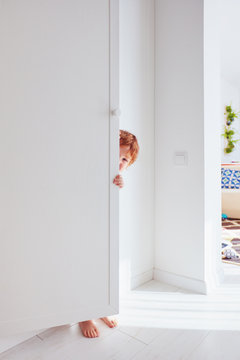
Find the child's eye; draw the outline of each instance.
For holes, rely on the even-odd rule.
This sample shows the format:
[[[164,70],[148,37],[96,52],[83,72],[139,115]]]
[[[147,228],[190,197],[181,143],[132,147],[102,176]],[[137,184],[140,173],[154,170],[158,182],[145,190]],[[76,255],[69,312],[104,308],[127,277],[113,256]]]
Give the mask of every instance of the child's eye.
[[[123,161],[129,162],[128,161],[126,158],[123,158]]]

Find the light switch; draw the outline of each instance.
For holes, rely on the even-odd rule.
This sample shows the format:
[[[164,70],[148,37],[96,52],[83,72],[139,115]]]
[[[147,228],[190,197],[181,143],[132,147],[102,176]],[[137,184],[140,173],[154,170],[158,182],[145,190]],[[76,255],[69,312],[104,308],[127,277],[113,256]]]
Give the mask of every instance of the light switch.
[[[187,166],[187,153],[185,152],[176,152],[174,155],[174,164],[177,166]]]

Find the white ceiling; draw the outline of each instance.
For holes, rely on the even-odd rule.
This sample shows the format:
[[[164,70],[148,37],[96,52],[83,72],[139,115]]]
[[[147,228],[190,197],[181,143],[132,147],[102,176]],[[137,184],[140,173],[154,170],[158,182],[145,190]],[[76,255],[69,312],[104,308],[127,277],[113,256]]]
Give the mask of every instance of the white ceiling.
[[[240,0],[220,0],[221,5],[220,8],[220,33],[221,55],[221,72],[224,78],[240,88]]]

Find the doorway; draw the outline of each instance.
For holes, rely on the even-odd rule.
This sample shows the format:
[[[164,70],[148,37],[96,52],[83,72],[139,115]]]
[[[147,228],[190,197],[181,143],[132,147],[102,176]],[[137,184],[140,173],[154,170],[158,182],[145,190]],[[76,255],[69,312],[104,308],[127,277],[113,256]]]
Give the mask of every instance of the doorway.
[[[122,112],[120,128],[133,132],[139,140],[140,148],[139,159],[126,175],[126,187],[120,193],[120,262],[123,288],[134,288],[153,279],[205,294],[216,290],[224,280],[224,271],[221,259],[221,194],[216,184],[220,184],[221,178],[220,168],[221,158],[221,128],[219,121],[221,114],[220,74],[221,68],[219,53],[219,21],[213,27],[212,18],[219,19],[218,3],[208,1],[195,3],[186,0],[181,2],[160,0],[152,1],[134,1],[130,4],[125,0],[120,0],[120,105]]]
[[[223,268],[225,276],[225,281],[229,282],[238,283],[240,279],[240,255],[238,249],[238,240],[240,243],[240,215],[239,200],[238,196],[239,192],[239,183],[237,175],[239,174],[240,166],[240,147],[239,143],[240,135],[240,121],[239,117],[240,103],[240,87],[239,68],[240,52],[236,49],[234,57],[230,58],[226,51],[226,41],[230,49],[234,47],[240,30],[238,24],[235,20],[235,15],[240,12],[240,7],[238,3],[231,1],[230,3],[225,0],[222,0],[220,11],[220,34],[221,41],[220,45],[221,53],[221,123],[222,130],[221,153],[222,201],[222,207],[223,219],[222,223],[223,261]],[[229,15],[229,9],[231,9],[231,18]]]

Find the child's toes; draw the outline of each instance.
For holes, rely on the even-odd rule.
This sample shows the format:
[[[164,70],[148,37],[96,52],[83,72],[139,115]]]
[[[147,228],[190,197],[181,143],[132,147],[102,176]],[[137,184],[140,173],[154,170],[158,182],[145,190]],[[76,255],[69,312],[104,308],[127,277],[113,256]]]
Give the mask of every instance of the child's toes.
[[[115,327],[117,324],[117,323],[116,319],[111,319],[107,317],[99,318],[102,320],[111,328]]]

